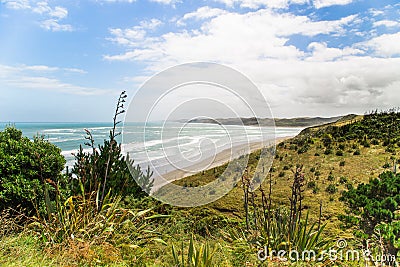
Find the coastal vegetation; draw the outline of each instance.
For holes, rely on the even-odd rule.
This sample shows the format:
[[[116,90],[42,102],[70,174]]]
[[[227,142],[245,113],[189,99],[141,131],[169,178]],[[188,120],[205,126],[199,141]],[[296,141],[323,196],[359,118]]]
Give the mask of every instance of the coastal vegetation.
[[[400,223],[399,219],[400,189],[400,176],[397,172],[400,146],[400,115],[398,110],[374,111],[361,116],[348,116],[322,126],[307,128],[294,138],[283,141],[277,145],[274,163],[260,187],[254,191],[252,176],[261,152],[257,151],[249,155],[248,165],[238,184],[231,192],[215,202],[202,207],[180,208],[161,203],[147,196],[152,187],[151,172],[135,167],[132,178],[126,162],[134,160],[121,154],[121,146],[118,142],[118,116],[124,113],[125,91],[119,97],[109,138],[101,144],[96,144],[89,130],[85,142],[90,151],[86,153],[82,146],[75,156],[76,162],[72,169],[63,172],[65,161],[58,148],[42,137],[36,137],[32,140],[22,136],[20,131],[11,126],[0,132],[0,224],[0,265],[5,266],[302,266],[358,266],[368,264],[392,264],[389,259],[378,261],[377,255],[397,255],[400,248]],[[173,182],[186,187],[200,186],[216,179],[226,169],[224,165]],[[357,260],[338,257],[334,260],[322,252],[331,249],[369,250],[370,254]],[[270,253],[278,250],[316,253],[300,260],[284,259]]]

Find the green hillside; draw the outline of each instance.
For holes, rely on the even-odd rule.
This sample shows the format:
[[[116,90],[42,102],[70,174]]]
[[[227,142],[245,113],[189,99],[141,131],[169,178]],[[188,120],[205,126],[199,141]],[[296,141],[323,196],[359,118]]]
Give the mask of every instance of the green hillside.
[[[296,137],[277,144],[274,163],[262,186],[262,191],[257,190],[253,193],[248,190],[252,181],[246,177],[229,193],[217,201],[205,206],[193,208],[178,208],[160,203],[150,198],[127,195],[121,200],[106,200],[110,203],[100,215],[105,217],[92,217],[95,223],[91,223],[83,230],[71,230],[58,241],[52,241],[45,237],[52,234],[46,230],[52,220],[46,218],[46,228],[38,220],[34,225],[22,226],[3,212],[0,219],[4,226],[1,234],[0,251],[0,265],[12,266],[180,266],[192,259],[190,266],[259,266],[261,262],[257,258],[258,250],[267,244],[272,248],[290,249],[294,247],[302,251],[309,249],[321,250],[336,244],[336,240],[346,239],[349,247],[358,248],[367,240],[384,240],[382,247],[390,246],[390,252],[398,253],[397,243],[400,237],[396,214],[399,206],[400,194],[393,185],[400,181],[400,177],[387,174],[396,171],[399,161],[400,139],[400,115],[397,109],[384,112],[374,112],[361,116],[347,116],[333,123],[306,129]],[[272,258],[260,266],[360,266],[364,261],[331,260],[325,257],[316,263],[312,261],[284,262],[276,258]],[[205,184],[218,178],[226,167],[220,166],[180,180],[174,183],[187,187],[193,187]],[[371,218],[381,227],[383,238],[374,239],[374,234],[364,227]],[[89,208],[91,202],[80,203],[76,196],[67,207],[62,214],[69,214],[68,210],[75,212],[76,207]],[[250,177],[258,161],[260,150],[249,155],[248,169]],[[165,194],[177,194],[166,188],[162,188]],[[380,246],[375,244],[373,253],[378,253]],[[99,233],[98,226],[103,224],[107,226]],[[391,218],[383,222],[383,214],[387,214]],[[87,161],[90,165],[90,156],[86,155]],[[97,214],[90,207],[90,212]]]

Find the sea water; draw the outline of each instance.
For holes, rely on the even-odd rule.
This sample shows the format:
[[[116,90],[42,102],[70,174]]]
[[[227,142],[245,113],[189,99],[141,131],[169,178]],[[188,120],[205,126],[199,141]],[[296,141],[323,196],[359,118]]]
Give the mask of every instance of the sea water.
[[[123,149],[124,153],[129,153],[132,159],[143,167],[147,166],[151,162],[154,167],[179,162],[183,157],[189,162],[195,162],[199,160],[216,154],[232,146],[245,143],[260,142],[266,136],[278,138],[297,135],[303,128],[286,128],[278,127],[274,129],[269,127],[264,127],[225,125],[194,123],[187,124],[175,123],[166,126],[161,123],[131,123],[122,127],[118,127],[117,132],[122,131],[123,135],[118,136],[118,141],[123,141],[124,145]],[[47,140],[60,148],[67,162],[67,166],[71,166],[75,163],[73,153],[77,152],[81,144],[85,150],[90,152],[90,148],[84,145],[86,136],[85,128],[91,132],[95,140],[96,144],[100,144],[109,137],[112,123],[21,123],[0,123],[0,131],[8,125],[12,125],[21,130],[23,135],[32,139],[36,136],[42,136]]]

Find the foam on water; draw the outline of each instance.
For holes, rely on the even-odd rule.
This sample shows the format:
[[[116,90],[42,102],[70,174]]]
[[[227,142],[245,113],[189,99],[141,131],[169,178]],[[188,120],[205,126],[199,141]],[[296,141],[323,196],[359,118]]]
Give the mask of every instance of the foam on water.
[[[131,157],[138,164],[145,168],[151,163],[155,166],[166,166],[172,162],[177,165],[185,159],[188,164],[193,161],[210,157],[233,146],[251,142],[260,142],[263,135],[260,132],[260,128],[248,126],[224,126],[213,124],[182,124],[176,123],[168,126],[168,131],[164,131],[162,123],[152,123],[146,125],[145,135],[143,136],[144,124],[135,123],[124,128],[124,138],[130,141],[123,146],[123,153],[130,153]],[[97,144],[102,143],[104,139],[107,139],[112,126],[110,123],[14,123],[15,127],[22,130],[24,136],[31,138],[38,135],[43,137],[61,148],[63,156],[66,158],[68,166],[72,166],[74,162],[74,156],[71,154],[77,152],[81,144],[86,152],[92,150],[84,145],[86,133],[84,129],[90,129]],[[275,128],[275,134],[276,138],[297,135],[303,128]],[[8,124],[0,123],[1,131]],[[271,128],[261,128],[262,131],[271,131]]]

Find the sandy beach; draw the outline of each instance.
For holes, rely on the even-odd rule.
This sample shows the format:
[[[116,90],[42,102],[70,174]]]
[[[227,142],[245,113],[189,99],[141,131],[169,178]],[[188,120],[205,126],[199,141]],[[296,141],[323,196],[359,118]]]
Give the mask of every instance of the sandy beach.
[[[272,139],[271,141],[259,142],[255,142],[248,144],[244,144],[238,145],[228,149],[222,151],[214,156],[210,164],[207,164],[207,169],[214,168],[223,165],[228,162],[234,159],[246,154],[251,153],[264,147],[272,145],[274,141]],[[204,162],[210,162],[210,157],[208,159],[188,167],[184,170],[175,170],[162,175],[162,177],[158,176],[155,176],[154,186],[153,187],[152,192],[156,191],[165,185],[171,182],[190,176],[205,170],[206,169],[198,170],[205,165]],[[294,136],[287,136],[275,139],[275,145],[285,140],[292,138]]]

